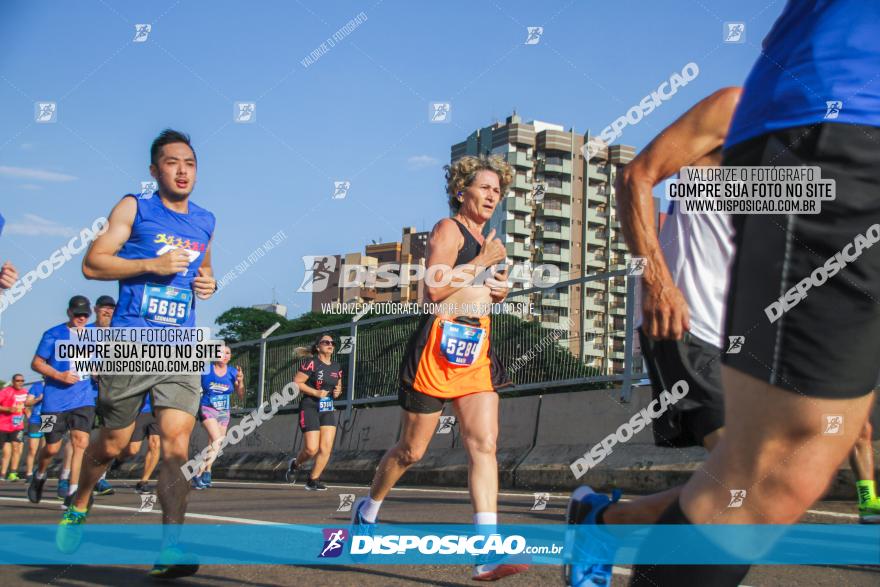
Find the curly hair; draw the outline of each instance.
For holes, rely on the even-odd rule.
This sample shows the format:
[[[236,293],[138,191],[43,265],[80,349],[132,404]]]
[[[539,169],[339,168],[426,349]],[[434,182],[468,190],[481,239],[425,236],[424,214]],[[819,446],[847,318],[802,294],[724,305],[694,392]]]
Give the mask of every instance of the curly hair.
[[[494,172],[498,176],[501,194],[506,194],[513,180],[513,171],[510,165],[500,156],[495,155],[491,156],[465,156],[451,164],[444,167],[446,174],[446,189],[449,200],[449,204],[455,212],[459,210],[461,203],[457,198],[458,193],[473,183],[478,172],[484,170]]]

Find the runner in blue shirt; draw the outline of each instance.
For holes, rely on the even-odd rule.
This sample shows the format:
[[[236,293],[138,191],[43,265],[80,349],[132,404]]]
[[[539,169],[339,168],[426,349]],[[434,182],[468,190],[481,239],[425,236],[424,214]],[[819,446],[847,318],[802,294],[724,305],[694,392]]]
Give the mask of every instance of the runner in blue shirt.
[[[44,381],[42,380],[31,385],[28,391],[28,402],[30,406],[30,411],[27,429],[28,447],[26,457],[26,464],[27,484],[31,483],[36,455],[43,443],[44,434],[41,430],[42,401],[44,393]]]
[[[223,346],[221,360],[214,363],[209,372],[201,377],[202,393],[199,418],[208,433],[210,445],[218,446],[225,435],[230,421],[230,396],[234,389],[242,401],[245,393],[243,373],[239,367],[228,367],[231,356],[230,348]],[[192,480],[193,488],[201,490],[211,486],[211,468],[217,453],[212,453],[203,465],[199,473]]]
[[[45,434],[45,445],[38,455],[36,471],[28,488],[28,499],[33,503],[40,503],[49,465],[60,450],[63,436],[69,431],[73,454],[70,469],[70,482],[67,497],[71,497],[76,490],[84,453],[87,447],[95,415],[95,400],[90,373],[76,373],[70,361],[57,359],[55,351],[55,342],[71,340],[71,329],[86,329],[88,319],[91,314],[91,304],[86,296],[76,295],[69,300],[67,312],[68,321],[57,325],[44,332],[30,367],[45,378],[42,406],[43,425],[41,429]]]
[[[128,194],[110,212],[107,230],[92,243],[83,261],[83,273],[86,278],[119,282],[119,294],[112,327],[191,327],[195,325],[196,299],[208,299],[217,289],[211,265],[211,244],[215,223],[214,215],[190,200],[197,176],[196,156],[187,135],[168,128],[153,141],[150,152],[150,173],[159,185],[157,192],[139,196]],[[108,465],[128,444],[146,395],[150,394],[162,441],[163,456],[158,488],[165,530],[159,559],[150,576],[166,579],[191,575],[198,571],[198,565],[178,547],[180,526],[184,521],[189,486],[182,470],[188,459],[189,441],[199,407],[201,390],[199,374],[143,373],[145,374],[101,376],[98,409],[102,419],[100,433],[89,449],[90,459],[84,468],[81,489],[64,515],[56,537],[56,545],[64,552],[76,551],[81,539],[81,525],[86,519],[91,491]]]

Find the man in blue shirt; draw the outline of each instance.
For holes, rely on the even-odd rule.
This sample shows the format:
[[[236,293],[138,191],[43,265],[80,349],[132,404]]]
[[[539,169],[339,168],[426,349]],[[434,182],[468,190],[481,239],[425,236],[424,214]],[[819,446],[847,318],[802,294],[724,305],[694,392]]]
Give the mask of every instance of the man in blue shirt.
[[[819,167],[822,179],[835,180],[836,199],[822,201],[820,214],[738,214],[733,219],[735,253],[731,266],[725,325],[726,338],[740,337],[740,352],[722,355],[726,432],[701,469],[690,478],[676,501],[662,514],[657,524],[794,524],[823,494],[862,431],[874,399],[873,390],[880,371],[875,350],[880,342],[880,246],[872,247],[880,238],[880,5],[876,0],[790,0],[765,40],[762,53],[747,80],[725,144],[723,165],[742,167]],[[670,585],[737,586],[749,570],[748,565],[636,565],[631,585],[658,587]],[[773,544],[752,545],[769,549]]]
[[[28,488],[28,499],[34,503],[40,503],[48,467],[60,449],[63,436],[69,431],[73,450],[68,498],[75,494],[84,452],[88,445],[95,414],[95,398],[90,374],[74,372],[70,361],[57,359],[55,349],[55,342],[71,340],[71,329],[84,329],[91,313],[90,301],[85,296],[75,295],[69,301],[67,312],[68,321],[57,325],[44,332],[30,367],[45,378],[42,406],[42,418],[46,444],[39,454],[36,472]]]
[[[154,140],[150,150],[150,172],[160,186],[157,193],[146,196],[125,195],[110,212],[107,230],[92,243],[83,261],[83,273],[86,279],[119,281],[119,294],[111,326],[130,328],[194,327],[196,299],[208,299],[217,289],[211,265],[211,244],[215,223],[214,215],[191,201],[197,170],[196,156],[187,135],[167,128]],[[199,568],[177,545],[177,536],[184,519],[189,486],[182,469],[189,456],[189,442],[201,396],[200,374],[145,373],[134,375],[102,375],[99,385],[98,411],[102,420],[100,435],[89,447],[90,458],[84,468],[81,489],[64,515],[56,537],[56,544],[63,552],[72,552],[78,548],[92,490],[109,463],[128,445],[146,395],[150,395],[160,434],[163,458],[157,487],[165,530],[161,555],[150,576],[165,579],[193,575]]]

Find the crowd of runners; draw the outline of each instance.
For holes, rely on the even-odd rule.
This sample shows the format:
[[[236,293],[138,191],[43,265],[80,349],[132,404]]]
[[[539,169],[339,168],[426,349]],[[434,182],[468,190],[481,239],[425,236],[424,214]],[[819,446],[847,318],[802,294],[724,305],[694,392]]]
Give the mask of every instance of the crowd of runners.
[[[822,495],[847,456],[856,477],[860,522],[880,523],[869,418],[880,369],[875,344],[880,333],[880,249],[866,248],[776,320],[768,320],[764,308],[825,265],[835,253],[880,224],[880,81],[880,5],[856,0],[789,2],[764,42],[763,51],[743,87],[723,88],[703,99],[662,132],[616,176],[617,209],[630,254],[647,260],[641,282],[641,344],[655,396],[684,379],[689,395],[654,422],[655,444],[671,447],[703,446],[710,452],[706,463],[682,486],[626,502],[583,485],[572,494],[566,514],[568,524],[794,524]],[[226,348],[207,374],[95,375],[77,372],[56,356],[55,342],[69,340],[72,330],[98,327],[193,327],[197,303],[218,291],[210,260],[216,217],[189,199],[196,182],[197,159],[188,135],[167,129],[150,146],[150,171],[159,186],[156,194],[124,196],[110,211],[108,229],[92,243],[82,262],[85,279],[118,282],[118,299],[102,295],[94,305],[81,294],[69,298],[66,321],[44,331],[30,367],[44,379],[25,390],[22,373],[0,392],[1,475],[8,482],[18,482],[25,437],[28,499],[40,503],[52,459],[61,458],[58,493],[66,506],[55,541],[61,552],[76,551],[94,498],[114,491],[105,478],[108,468],[138,454],[147,438],[146,464],[135,491],[149,493],[151,473],[159,466],[157,490],[165,532],[153,577],[172,578],[195,574],[199,564],[177,544],[190,490],[211,488],[213,458],[206,459],[190,481],[182,473],[196,420],[201,421],[212,445],[222,440],[230,422],[231,394],[245,398],[245,378]],[[497,525],[499,390],[513,385],[492,345],[491,304],[503,301],[508,293],[505,244],[486,227],[514,180],[511,167],[498,156],[467,156],[446,167],[447,196],[452,216],[436,222],[429,236],[426,266],[429,274],[459,267],[456,283],[435,275],[424,301],[440,304],[444,313],[425,315],[407,344],[400,370],[401,433],[378,463],[368,494],[352,506],[352,535],[371,534],[387,494],[426,452],[446,402],[452,402],[467,455],[474,526],[490,531]],[[652,189],[684,166],[814,166],[836,183],[836,196],[815,215],[685,215],[672,205],[658,234]],[[335,339],[322,333],[309,348],[297,349],[295,383],[303,395],[298,420],[304,439],[302,450],[288,462],[287,481],[294,482],[312,459],[306,490],[327,490],[320,478],[332,451],[337,423],[333,400],[341,394],[344,371],[334,359]],[[746,565],[636,565],[631,585],[738,585],[750,568]],[[582,587],[611,584],[611,564],[566,564],[564,582]],[[473,579],[491,581],[528,570],[522,561],[485,557],[474,566]],[[0,270],[0,288],[9,288],[19,276],[8,261]],[[729,508],[730,487],[749,490],[743,507]],[[845,423],[836,434],[826,434],[830,415]],[[740,337],[741,352],[725,353],[729,337]],[[493,277],[469,288],[483,270]],[[485,312],[454,310],[484,306]]]

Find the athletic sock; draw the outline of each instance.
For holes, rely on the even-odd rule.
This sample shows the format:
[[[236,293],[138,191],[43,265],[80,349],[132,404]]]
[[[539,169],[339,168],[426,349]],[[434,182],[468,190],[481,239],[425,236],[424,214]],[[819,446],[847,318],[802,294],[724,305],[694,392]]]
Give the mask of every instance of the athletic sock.
[[[683,585],[696,585],[708,587],[737,587],[748,573],[750,566],[746,564],[736,565],[721,565],[717,564],[703,565],[658,565],[645,564],[632,566],[632,579],[628,587],[679,587]],[[682,510],[678,498],[674,503],[667,508],[657,521],[656,525],[673,524],[691,524]]]
[[[473,515],[473,521],[474,525],[479,526],[497,526],[497,513],[493,512],[478,512]]]
[[[70,484],[68,492],[68,495],[71,496],[75,494],[77,490],[78,486],[78,484]]]
[[[105,480],[107,474],[106,471],[101,475],[101,476],[98,481]]]
[[[877,497],[876,493],[875,482],[874,480],[860,480],[856,482],[859,505],[862,506],[868,502],[873,500]]]
[[[367,523],[375,523],[380,508],[382,504],[382,500],[376,501],[369,497],[361,506],[360,511],[361,516]]]
[[[37,480],[41,480],[46,479],[47,475],[47,473],[46,472],[40,473],[41,472],[37,472],[35,473],[35,477]]]
[[[59,479],[60,480],[69,480],[70,474],[70,469],[63,469],[61,473]]]

